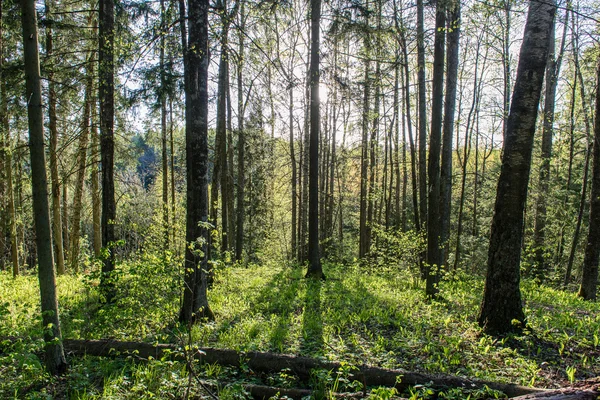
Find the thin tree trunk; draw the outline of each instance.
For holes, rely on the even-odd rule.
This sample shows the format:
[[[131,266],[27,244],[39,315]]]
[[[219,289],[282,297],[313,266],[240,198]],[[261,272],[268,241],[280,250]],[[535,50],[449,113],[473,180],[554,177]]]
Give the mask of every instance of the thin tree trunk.
[[[166,44],[165,37],[167,35],[165,2],[165,0],[160,0],[160,24],[161,28],[159,50],[160,88],[159,98],[160,102],[161,120],[161,150],[162,172],[162,202],[163,232],[164,250],[166,251],[169,246],[169,211],[168,202],[169,192],[168,179],[169,175],[168,170],[167,130],[167,92],[165,58],[165,48]]]
[[[97,106],[95,98],[91,106],[91,186],[92,208],[93,240],[93,251],[95,257],[100,257],[102,244],[101,213],[101,195],[99,177],[99,161],[98,157],[99,151],[99,140],[97,119]]]
[[[419,218],[421,222],[421,229],[424,229],[427,222],[428,215],[427,210],[427,131],[426,92],[426,77],[424,31],[424,9],[423,0],[417,0],[417,55],[418,77],[418,111],[419,115],[418,120],[418,143],[419,185]]]
[[[90,132],[91,109],[94,101],[93,89],[94,69],[94,59],[91,55],[88,59],[86,74],[87,78],[84,97],[84,109],[78,146],[77,157],[77,172],[75,186],[75,191],[73,201],[73,210],[71,226],[69,259],[68,266],[75,273],[79,273],[79,259],[80,231],[82,207],[84,183],[85,179],[88,147]]]
[[[410,74],[408,62],[408,52],[405,29],[401,23],[401,35],[400,38],[402,46],[403,64],[404,92],[404,101],[406,118],[411,160],[411,173],[412,195],[414,222],[416,231],[420,232],[422,227],[420,222],[422,221],[418,196],[417,173],[417,153],[414,142],[412,130],[412,124],[410,94]],[[419,110],[419,118],[423,117]],[[401,22],[404,20],[401,17]]]
[[[578,39],[575,35],[574,46],[574,50],[573,54],[576,73],[580,84],[580,94],[586,132],[587,146],[580,200],[578,216],[572,242],[568,261],[563,284],[566,286],[570,283],[575,254],[579,241],[580,232],[587,199],[587,185],[589,170],[589,163],[594,144],[591,140],[591,129],[592,122],[588,112],[587,99],[583,77],[580,66],[578,56]]]
[[[486,281],[478,322],[485,332],[493,334],[502,334],[512,331],[521,331],[525,322],[525,316],[522,308],[520,288],[520,269],[523,215],[527,195],[536,120],[548,52],[550,31],[554,22],[556,4],[552,1],[543,3],[530,2],[511,107],[504,146],[504,151],[491,230]]]
[[[59,179],[58,162],[58,137],[56,109],[56,95],[54,79],[53,30],[51,22],[46,26],[46,56],[50,62],[47,75],[48,81],[48,105],[49,109],[48,124],[50,136],[50,166],[52,201],[52,220],[54,244],[54,253],[56,264],[57,273],[61,275],[65,273],[62,225],[61,212],[61,187]],[[52,21],[50,0],[47,0],[45,5],[47,20]]]
[[[241,261],[243,256],[244,240],[244,223],[245,215],[244,211],[245,185],[245,143],[244,120],[245,109],[243,98],[243,73],[244,61],[245,15],[245,2],[242,1],[240,14],[239,15],[240,25],[238,37],[239,42],[238,53],[237,75],[238,93],[238,176],[236,217],[237,215],[236,234],[236,260]],[[292,234],[295,240],[295,225],[292,226]],[[295,242],[292,248],[292,254],[294,254]],[[295,162],[293,166],[295,173]],[[293,151],[293,142],[291,145]],[[293,132],[293,125],[291,129]]]
[[[552,154],[553,126],[555,115],[555,106],[556,92],[561,63],[566,41],[566,35],[568,24],[569,10],[567,10],[565,16],[565,21],[560,49],[558,54],[555,60],[555,29],[552,29],[550,40],[550,52],[547,63],[546,74],[546,83],[543,126],[541,152],[541,161],[539,169],[539,185],[536,208],[534,231],[535,275],[538,281],[542,282],[549,269],[547,257],[545,256],[546,250],[546,229],[547,197],[549,193],[550,175],[550,166]]]
[[[368,252],[368,222],[367,213],[369,192],[368,189],[368,136],[370,115],[370,78],[369,74],[370,66],[370,51],[371,45],[368,31],[364,36],[365,57],[364,60],[364,86],[363,99],[362,122],[361,164],[360,179],[360,203],[359,226],[359,258],[364,258]],[[365,12],[365,26],[369,26],[368,12]],[[366,7],[367,11],[369,7],[369,0],[366,0]]]
[[[593,155],[592,174],[591,193],[588,235],[582,271],[582,279],[579,291],[578,296],[586,300],[596,300],[596,296],[598,277],[598,268],[600,253],[600,58],[598,56],[596,102],[593,147]]]
[[[44,140],[44,122],[41,90],[37,22],[34,0],[21,0],[24,49],[24,57],[26,88],[26,98],[28,113],[29,140],[31,167],[33,207],[36,236],[36,244],[39,264],[38,271],[40,289],[42,322],[45,344],[45,360],[47,368],[51,374],[57,375],[65,371],[67,366],[62,343],[53,261],[52,238],[48,201],[47,180],[45,161]]]
[[[573,164],[575,140],[574,136],[575,130],[575,112],[576,104],[577,82],[577,71],[575,71],[573,82],[571,89],[570,113],[569,122],[570,125],[568,139],[569,137],[569,152],[567,174],[567,179],[565,187],[566,188],[563,203],[563,207],[567,207],[572,179],[572,168]],[[560,231],[560,236],[556,253],[556,265],[561,265],[563,257],[565,245],[565,226],[568,221],[564,221]]]
[[[3,19],[3,6],[0,1],[0,104],[0,161],[0,165],[2,172],[0,172],[0,185],[6,184],[6,190],[5,194],[6,200],[6,210],[8,229],[13,277],[18,276],[20,272],[15,207],[13,185],[12,154],[8,108],[8,97],[6,80],[4,78],[4,44],[3,27],[2,23]],[[2,228],[0,242],[3,250],[5,246],[4,239],[4,230]],[[0,194],[0,201],[4,201],[4,189]],[[3,269],[4,263],[0,257],[1,268]]]
[[[442,253],[440,259],[447,270],[448,264],[450,233],[451,205],[453,168],[452,167],[452,145],[454,132],[457,84],[458,79],[459,49],[461,14],[460,4],[458,1],[453,9],[449,10],[447,23],[448,27],[447,58],[447,74],[444,110],[441,169],[440,184],[440,245]]]
[[[511,41],[510,40],[511,18],[511,8],[512,2],[509,0],[504,0],[504,19],[503,23],[504,27],[503,34],[502,60],[503,72],[503,81],[504,85],[503,90],[503,144],[506,139],[506,135],[510,106],[511,77],[510,50]]]
[[[67,260],[69,255],[68,252],[68,244],[70,243],[69,226],[69,206],[68,199],[69,175],[67,171],[63,171],[62,192],[62,211],[61,215],[62,221],[62,236],[63,242],[65,247],[63,249],[65,260]]]
[[[476,50],[473,87],[473,96],[471,106],[467,117],[465,131],[465,141],[463,149],[463,157],[461,181],[461,191],[459,203],[458,220],[457,224],[455,256],[454,265],[453,269],[456,271],[460,265],[461,251],[461,241],[463,229],[465,193],[467,176],[468,161],[470,157],[472,148],[471,144],[473,131],[472,124],[473,115],[476,111],[477,105],[479,101],[481,89],[481,85],[479,81],[479,69],[480,48],[482,41],[478,39]],[[475,182],[477,178],[475,174]]]

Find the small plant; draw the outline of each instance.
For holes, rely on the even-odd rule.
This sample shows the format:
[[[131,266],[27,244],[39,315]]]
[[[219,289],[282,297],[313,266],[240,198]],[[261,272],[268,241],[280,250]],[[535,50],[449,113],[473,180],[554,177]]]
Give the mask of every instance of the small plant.
[[[377,400],[388,400],[393,398],[399,392],[394,388],[383,387],[373,388],[372,390],[368,397],[368,399]]]
[[[566,371],[566,373],[570,383],[573,384],[575,380],[575,375],[577,371],[577,369],[573,366],[567,366]]]

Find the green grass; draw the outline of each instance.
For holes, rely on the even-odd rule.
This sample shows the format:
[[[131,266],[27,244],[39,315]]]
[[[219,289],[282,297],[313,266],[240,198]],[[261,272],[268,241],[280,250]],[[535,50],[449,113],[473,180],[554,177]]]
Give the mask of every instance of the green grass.
[[[431,303],[425,300],[422,287],[405,271],[368,271],[357,266],[326,265],[327,282],[314,282],[303,278],[303,269],[269,265],[246,268],[232,267],[219,269],[210,297],[211,306],[216,315],[216,322],[194,327],[191,338],[202,346],[299,354],[356,365],[365,364],[430,373],[444,373],[482,379],[548,387],[566,385],[571,381],[600,375],[600,304],[581,301],[573,294],[523,281],[522,289],[530,329],[522,335],[498,339],[481,334],[475,319],[483,290],[481,277],[462,276],[446,279],[441,286],[442,299]],[[57,384],[70,398],[129,398],[182,396],[189,378],[184,364],[165,360],[139,363],[134,360],[71,359],[71,371],[59,381],[44,375],[40,360],[41,337],[36,276],[24,276],[14,280],[6,273],[0,273],[0,337],[22,337],[23,341],[0,349],[0,398],[44,398],[43,389],[49,394]],[[180,282],[175,262],[146,258],[122,268],[116,305],[102,308],[98,304],[97,280],[93,276],[79,277],[65,276],[58,279],[63,335],[68,338],[110,338],[156,342],[173,340]],[[238,372],[206,365],[200,373],[218,383],[221,375],[235,376]],[[240,395],[232,385],[222,387],[224,397]],[[266,378],[270,381],[284,379],[279,376]]]

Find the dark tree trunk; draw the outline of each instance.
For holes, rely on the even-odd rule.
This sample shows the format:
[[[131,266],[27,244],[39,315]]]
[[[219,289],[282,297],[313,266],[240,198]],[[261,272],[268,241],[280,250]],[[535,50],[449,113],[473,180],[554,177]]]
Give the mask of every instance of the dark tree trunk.
[[[229,173],[229,168],[227,156],[227,131],[226,122],[227,102],[226,96],[229,83],[228,36],[228,28],[226,2],[223,1],[222,20],[223,28],[220,45],[221,51],[218,80],[216,135],[215,156],[215,171],[218,169],[218,173],[214,175],[212,192],[215,193],[219,186],[221,190],[221,251],[224,252],[229,249],[229,241],[227,236],[228,218],[229,220],[228,209],[229,194],[227,190],[227,177]],[[211,199],[212,203],[216,202],[216,199]],[[216,214],[213,223],[216,223]],[[214,208],[218,205],[213,204]],[[219,180],[218,184],[215,179]]]
[[[561,46],[559,52],[555,60],[555,29],[552,29],[550,37],[550,47],[546,70],[546,86],[544,100],[544,113],[541,150],[541,161],[539,169],[539,185],[536,208],[534,231],[535,275],[538,280],[542,282],[545,276],[549,271],[548,261],[545,255],[546,251],[546,228],[547,198],[549,190],[550,176],[550,165],[552,154],[553,128],[555,113],[555,102],[558,79],[564,48],[568,23],[568,17],[570,13],[567,9],[565,16],[565,21]]]
[[[245,22],[245,2],[242,1],[239,17],[240,22],[238,56],[237,73],[238,95],[238,149],[237,194],[236,216],[237,220],[236,226],[235,259],[239,261],[242,260],[244,244],[244,224],[245,214],[244,210],[245,188],[245,143],[244,120],[245,108],[243,98],[243,81]]]
[[[417,0],[417,45],[418,83],[418,146],[419,184],[419,218],[421,222],[421,229],[425,228],[428,216],[427,209],[427,140],[426,81],[426,77],[424,31],[424,9],[423,0]]]
[[[404,102],[406,113],[407,127],[411,159],[411,174],[412,194],[413,210],[415,229],[418,233],[421,229],[421,222],[418,197],[417,172],[417,153],[415,147],[412,130],[412,126],[410,94],[410,74],[408,60],[408,52],[405,29],[400,29],[401,35],[400,39],[402,46],[403,65],[404,77]],[[422,114],[418,117],[421,118]]]
[[[432,116],[429,149],[428,170],[429,191],[428,196],[427,243],[426,284],[426,296],[431,297],[436,296],[439,290],[438,285],[440,277],[440,269],[443,262],[440,244],[440,159],[442,132],[443,102],[443,89],[445,42],[445,35],[446,15],[445,6],[438,2],[436,8],[436,25],[434,45],[434,63],[432,97]]]
[[[582,279],[578,295],[586,300],[596,300],[596,296],[598,277],[598,268],[600,253],[600,58],[599,56],[597,70],[597,80],[596,101],[593,146],[593,153],[592,176],[590,208],[589,223],[589,228],[584,260]]]
[[[566,286],[570,283],[572,270],[576,251],[578,246],[581,229],[587,198],[587,190],[590,158],[593,150],[593,142],[591,142],[591,118],[588,112],[587,99],[584,81],[579,62],[577,49],[579,49],[577,35],[574,35],[574,39],[573,43],[574,47],[573,57],[574,61],[576,74],[580,85],[580,97],[585,126],[587,144],[586,155],[585,159],[578,214],[575,230],[573,236],[572,242],[563,284]]]
[[[52,23],[50,22],[46,28],[46,55],[50,63],[48,67],[48,126],[50,133],[50,164],[52,203],[52,221],[56,268],[59,275],[64,274],[65,270],[64,253],[60,199],[61,193],[61,189],[58,166],[58,135],[56,109],[57,102],[54,77],[53,44],[53,32]],[[47,18],[51,21],[51,8],[49,1],[47,0],[45,6]]]
[[[4,249],[5,245],[4,241],[5,229],[7,229],[6,234],[10,239],[10,248],[13,277],[19,276],[20,271],[18,241],[17,237],[15,205],[13,185],[12,152],[12,147],[10,137],[10,129],[8,107],[7,82],[3,79],[4,51],[4,40],[2,22],[2,15],[3,7],[0,1],[0,111],[0,185],[6,185],[0,189],[0,210],[2,210],[2,203],[6,197],[5,210],[8,220],[3,220],[0,225],[3,229],[0,230],[0,249]],[[0,255],[0,269],[3,269],[4,261]],[[6,222],[7,228],[3,227]]]
[[[362,122],[361,162],[360,177],[360,203],[359,226],[359,258],[364,258],[368,252],[367,208],[369,195],[368,190],[368,141],[369,119],[370,108],[369,104],[370,98],[370,79],[369,75],[370,65],[370,41],[369,32],[364,35],[365,56],[364,67],[364,84],[363,99]],[[365,15],[365,26],[369,25],[368,11]],[[367,0],[366,5],[367,11],[369,6],[369,1]]]
[[[102,246],[108,251],[103,260],[101,286],[107,302],[111,302],[115,293],[114,283],[112,273],[115,267],[115,236],[116,206],[114,190],[114,43],[114,0],[100,0],[99,25],[99,89],[100,111],[100,137],[102,181],[102,214],[101,218],[102,238]]]
[[[179,316],[179,322],[191,324],[204,318],[213,319],[214,315],[209,307],[207,295],[207,246],[209,238],[208,219],[208,70],[209,58],[208,35],[208,22],[209,4],[208,0],[189,0],[189,40],[185,41],[190,45],[185,47],[184,60],[186,139],[186,179],[187,183],[186,242],[184,288],[183,301]],[[185,7],[180,11],[185,16]],[[182,25],[182,34],[187,30]],[[185,25],[185,18],[180,23]]]
[[[44,145],[44,124],[40,77],[37,22],[34,0],[22,0],[21,4],[24,47],[24,57],[26,88],[26,100],[28,108],[29,143],[31,163],[33,210],[36,235],[36,244],[39,264],[38,271],[40,290],[42,323],[45,341],[46,365],[51,374],[60,374],[66,370],[67,365],[63,349],[56,289],[52,247],[52,233],[51,233]]]
[[[459,46],[461,17],[460,2],[457,2],[453,9],[449,10],[447,24],[448,28],[447,43],[447,74],[444,112],[441,169],[440,196],[440,245],[442,253],[440,259],[446,269],[449,269],[448,263],[450,232],[452,186],[452,174],[453,170],[452,165],[452,144],[454,132],[457,84],[459,59]]]
[[[97,104],[95,99],[91,109],[91,180],[92,214],[93,236],[93,251],[95,257],[100,257],[102,245],[101,212],[101,193],[99,178],[99,161],[98,157],[99,151],[99,141],[97,117]]]
[[[167,35],[166,18],[165,0],[160,0],[160,20],[161,30],[159,55],[160,81],[160,90],[159,97],[161,117],[161,153],[162,175],[162,195],[163,239],[165,252],[169,247],[169,209],[168,205],[169,191],[168,155],[167,136],[167,91],[168,91],[166,79],[167,72],[165,62],[165,48],[166,44],[165,37]]]
[[[499,334],[521,330],[525,323],[525,316],[522,308],[520,288],[520,253],[523,231],[523,215],[528,187],[535,127],[545,68],[548,55],[549,37],[554,21],[556,4],[552,1],[543,3],[531,2],[529,8],[510,111],[503,157],[492,224],[488,260],[488,268],[483,299],[478,320],[479,324],[486,333]]]
[[[310,134],[309,175],[309,228],[308,256],[309,266],[306,276],[320,279],[324,278],[320,259],[319,238],[319,194],[318,190],[319,178],[319,142],[320,120],[319,81],[320,76],[319,67],[320,33],[321,0],[311,0],[311,45],[310,68]]]

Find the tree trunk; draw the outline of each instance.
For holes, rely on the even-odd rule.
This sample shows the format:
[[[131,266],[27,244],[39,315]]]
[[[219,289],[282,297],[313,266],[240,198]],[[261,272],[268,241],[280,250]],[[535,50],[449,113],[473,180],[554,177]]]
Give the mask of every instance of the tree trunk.
[[[438,391],[450,388],[482,388],[486,386],[491,389],[501,391],[509,397],[531,394],[546,394],[548,390],[522,386],[513,384],[474,380],[450,375],[429,375],[417,372],[387,369],[365,365],[356,365],[357,369],[353,373],[355,379],[369,386],[380,386],[395,387],[401,392],[414,385],[427,383]],[[287,369],[305,381],[309,380],[314,370],[338,371],[341,365],[335,362],[326,362],[318,359],[300,356],[251,351],[243,354],[235,350],[208,348],[198,348],[196,354],[200,354],[200,359],[203,363],[230,366],[238,368],[243,365],[256,372],[271,373],[278,372]],[[178,350],[178,345],[170,344],[154,344],[133,342],[124,342],[112,340],[77,340],[67,339],[64,344],[67,350],[76,354],[85,354],[93,356],[109,356],[121,354],[134,354],[139,358],[150,358],[159,359],[169,354],[175,358],[183,356]]]
[[[503,157],[492,224],[488,260],[488,268],[483,298],[478,322],[485,332],[493,334],[502,334],[512,331],[520,331],[525,323],[525,316],[522,309],[520,287],[520,253],[523,231],[523,215],[528,187],[535,127],[549,45],[549,37],[554,21],[556,4],[552,1],[545,3],[531,2],[529,8],[510,111]]]
[[[160,0],[160,25],[161,29],[159,49],[160,87],[159,99],[160,101],[161,123],[161,150],[162,172],[162,195],[163,239],[165,252],[169,247],[169,209],[168,205],[169,191],[168,180],[169,176],[168,169],[167,130],[167,89],[165,59],[165,48],[166,44],[165,37],[167,34],[165,0]]]
[[[113,273],[115,266],[115,238],[116,206],[114,188],[114,43],[114,0],[100,0],[99,27],[99,89],[100,111],[100,135],[102,178],[102,213],[101,217],[102,239],[102,246],[106,249],[106,254],[103,258],[101,281],[101,287],[106,301],[111,302],[115,294],[115,289]]]
[[[407,123],[407,127],[411,158],[411,172],[412,194],[413,209],[415,229],[417,232],[421,231],[422,226],[420,221],[424,221],[419,217],[421,216],[418,198],[417,175],[417,161],[416,163],[417,154],[413,138],[412,129],[411,107],[410,96],[410,74],[408,62],[408,52],[405,29],[400,29],[401,35],[400,39],[402,44],[403,65],[404,77],[404,98]],[[419,118],[423,117],[420,112]]]
[[[461,239],[463,230],[464,218],[464,205],[466,194],[465,194],[467,175],[468,161],[470,157],[472,148],[471,143],[473,130],[472,125],[473,113],[476,112],[477,106],[481,93],[481,89],[482,85],[479,81],[479,66],[480,48],[482,41],[478,39],[476,51],[473,86],[473,96],[471,106],[467,117],[465,131],[465,141],[463,149],[463,156],[461,182],[461,188],[459,204],[457,228],[456,233],[456,242],[454,266],[453,269],[457,270],[460,264],[461,252]],[[478,179],[475,174],[475,181]]]
[[[424,9],[423,0],[417,0],[417,46],[418,86],[418,111],[419,115],[418,120],[418,126],[419,130],[418,135],[418,143],[419,185],[419,213],[421,224],[421,229],[424,229],[427,222],[428,215],[427,210],[427,134],[426,89],[426,78],[424,26]]]
[[[571,279],[572,267],[574,262],[575,254],[579,241],[580,232],[587,199],[587,185],[589,170],[589,163],[594,143],[591,142],[591,118],[588,112],[587,97],[583,77],[579,63],[578,53],[576,49],[573,54],[576,74],[579,80],[580,88],[581,105],[584,118],[587,143],[586,157],[584,167],[578,216],[575,229],[573,236],[570,252],[564,279],[563,285],[567,286]],[[574,43],[574,48],[579,49],[577,37],[575,34]]]
[[[93,238],[93,251],[96,258],[100,257],[102,244],[101,213],[101,194],[99,178],[99,161],[98,157],[99,151],[99,141],[97,115],[97,105],[95,99],[94,100],[91,107],[91,152],[90,156],[91,160],[91,186],[92,208]]]
[[[597,70],[597,81],[595,119],[594,128],[593,151],[592,178],[588,235],[583,266],[582,280],[578,295],[586,300],[596,300],[596,294],[598,278],[598,268],[600,253],[600,58],[599,56]]]
[[[208,0],[189,0],[189,40],[185,41],[190,45],[185,47],[184,62],[186,138],[186,179],[187,183],[186,242],[184,288],[183,301],[179,316],[179,322],[191,324],[204,318],[213,319],[214,315],[209,307],[207,295],[207,273],[208,261],[207,246],[209,238],[208,219],[208,66],[209,62],[208,33],[208,22],[209,4]],[[185,19],[181,19],[182,33],[186,31],[184,27]],[[185,6],[180,3],[180,10],[185,16]]]
[[[42,322],[45,344],[45,362],[50,373],[56,375],[65,372],[67,365],[63,349],[56,289],[52,247],[52,235],[50,226],[44,144],[44,122],[41,90],[37,22],[34,0],[22,0],[21,4],[24,47],[24,57],[26,88],[26,98],[28,113],[29,143],[31,162],[32,191],[37,253],[39,262],[38,271],[40,290]]]
[[[238,53],[237,76],[238,92],[238,165],[237,198],[237,206],[236,215],[237,219],[236,228],[236,238],[235,259],[241,261],[243,256],[244,240],[244,223],[245,215],[244,211],[245,185],[245,143],[244,120],[245,108],[243,98],[243,76],[244,58],[245,18],[245,2],[242,2],[239,16],[240,26],[238,38],[239,42]],[[291,228],[294,232],[295,225]],[[293,142],[291,145],[293,151]],[[293,166],[295,172],[295,163]]]
[[[460,31],[461,15],[460,2],[457,2],[453,9],[449,10],[448,15],[449,19],[447,22],[448,37],[447,48],[447,74],[444,110],[440,188],[440,243],[441,253],[440,260],[448,271],[448,261],[449,252],[451,209],[452,185],[453,170],[452,165],[452,156],[453,152],[452,145],[454,132],[457,84],[458,76]]]
[[[8,221],[7,220],[8,235],[10,242],[10,249],[13,277],[19,276],[20,271],[18,246],[16,224],[16,218],[13,185],[12,154],[12,147],[10,137],[10,129],[8,109],[8,101],[7,86],[3,71],[4,59],[4,41],[2,21],[2,16],[3,6],[0,2],[0,106],[0,163],[0,169],[4,172],[0,172],[0,185],[6,184],[5,198],[6,198],[5,208]],[[4,238],[5,233],[3,228],[0,232],[1,237],[0,240],[1,249],[5,248]],[[0,202],[4,201],[4,189],[0,193]],[[0,269],[3,269],[4,261],[0,256]],[[1,202],[0,209],[2,209]]]
[[[364,36],[365,57],[364,60],[364,84],[363,99],[362,122],[361,162],[360,179],[360,204],[359,227],[359,258],[364,258],[368,252],[368,246],[367,213],[369,192],[368,191],[368,136],[370,115],[370,78],[369,74],[370,70],[370,51],[371,45],[368,31]],[[365,12],[365,26],[369,26],[368,12]],[[367,0],[365,6],[368,11],[369,6],[369,0]]]
[[[569,9],[565,14],[565,21],[561,46],[559,52],[555,60],[555,28],[551,30],[549,55],[546,70],[546,87],[544,99],[543,125],[541,151],[541,161],[539,169],[539,186],[536,207],[534,234],[535,274],[537,281],[542,282],[549,271],[548,261],[545,255],[546,251],[546,229],[547,197],[549,193],[550,175],[550,165],[552,154],[553,128],[555,113],[555,106],[556,92],[560,67],[565,46],[566,34],[568,25]]]
[[[320,111],[319,89],[320,73],[319,68],[320,34],[321,0],[311,0],[311,43],[310,66],[310,117],[309,192],[309,200],[308,231],[309,235],[308,250],[308,256],[309,266],[306,276],[318,279],[324,279],[320,258],[319,239],[319,163]]]
[[[227,131],[226,122],[227,102],[226,96],[229,83],[228,36],[229,24],[227,20],[227,4],[224,0],[221,4],[223,8],[221,17],[222,23],[221,41],[220,45],[221,51],[218,76],[217,108],[215,158],[215,171],[212,191],[214,194],[220,185],[221,193],[221,251],[224,252],[228,250],[229,246],[227,234],[228,220],[228,208],[229,194],[227,190],[228,163],[227,156]],[[211,199],[212,203],[216,202],[216,199]],[[216,223],[216,214],[213,223]],[[217,169],[218,164],[218,174],[216,173]]]
[[[434,45],[434,63],[432,97],[432,114],[429,149],[428,170],[428,179],[429,189],[428,196],[427,243],[426,284],[426,296],[435,297],[439,291],[438,286],[443,261],[442,258],[440,238],[441,234],[440,225],[440,159],[442,132],[443,104],[444,57],[445,49],[445,35],[446,15],[445,6],[438,2],[436,8],[436,25]]]
[[[87,152],[90,133],[91,109],[94,103],[93,87],[94,71],[94,58],[92,54],[88,59],[88,63],[86,69],[87,78],[84,97],[84,109],[78,146],[77,157],[77,171],[73,204],[73,210],[71,226],[69,260],[68,264],[70,269],[75,273],[79,273],[79,259],[80,231],[82,207],[84,185],[87,161]]]
[[[52,221],[54,244],[54,253],[57,272],[60,276],[65,273],[64,256],[61,211],[61,187],[59,178],[58,161],[58,137],[56,107],[56,95],[54,79],[53,38],[52,22],[46,26],[46,56],[50,62],[47,75],[48,83],[48,105],[49,109],[48,122],[50,137],[50,169],[51,181],[52,203]],[[49,0],[47,0],[45,5],[47,20],[52,21],[51,13],[51,6]]]

